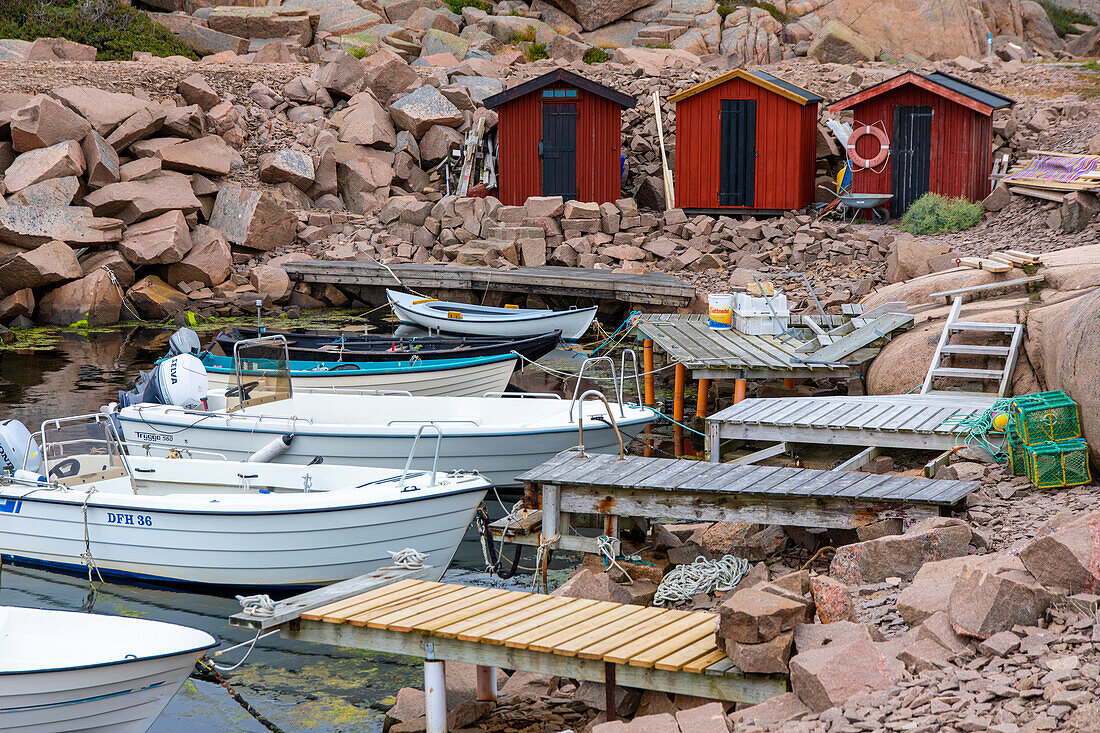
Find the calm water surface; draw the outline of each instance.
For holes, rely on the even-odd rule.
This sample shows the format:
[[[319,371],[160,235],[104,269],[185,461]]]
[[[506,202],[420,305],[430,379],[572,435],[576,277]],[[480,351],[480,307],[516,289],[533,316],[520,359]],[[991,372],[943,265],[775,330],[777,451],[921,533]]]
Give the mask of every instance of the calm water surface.
[[[242,667],[228,677],[246,699],[285,731],[381,731],[383,713],[400,687],[422,685],[420,660],[284,640],[274,635],[260,642]],[[46,419],[94,412],[130,386],[138,369],[147,369],[166,351],[169,330],[142,328],[82,336],[66,332],[53,348],[39,351],[0,351],[0,419],[16,418],[34,430]],[[175,590],[104,583],[90,610],[100,613],[153,619],[204,629],[228,646],[249,640],[252,634],[228,626],[225,619],[240,609],[236,599]],[[241,709],[219,685],[191,679],[150,730],[156,733],[243,731],[267,730]],[[0,575],[0,604],[77,611],[89,608],[89,585],[86,578],[5,564]],[[482,549],[469,532],[444,580],[474,584],[502,584],[483,573]],[[530,368],[512,381],[532,392],[562,391],[561,381]],[[548,358],[555,367],[577,370],[579,364],[569,365],[572,352],[556,352]],[[239,659],[244,649],[227,653],[219,662],[230,665]],[[500,509],[491,500],[489,511],[499,517]]]

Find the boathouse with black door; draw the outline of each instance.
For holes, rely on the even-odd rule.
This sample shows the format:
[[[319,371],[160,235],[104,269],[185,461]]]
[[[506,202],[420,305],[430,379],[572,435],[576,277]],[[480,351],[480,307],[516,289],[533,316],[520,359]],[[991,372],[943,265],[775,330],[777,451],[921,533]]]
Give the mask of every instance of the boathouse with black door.
[[[977,201],[989,194],[992,159],[992,113],[1015,104],[1009,98],[941,72],[924,75],[908,71],[829,105],[830,113],[852,110],[854,131],[848,146],[855,146],[852,191],[858,193],[891,193],[890,215],[899,218],[917,198],[928,191]]]
[[[816,164],[818,105],[822,97],[762,71],[734,70],[669,97],[676,107],[675,164],[675,190],[677,207],[699,211],[737,209],[748,212],[777,212],[802,208],[813,202]]]
[[[528,197],[561,195],[566,199],[602,203],[621,198],[621,109],[635,107],[636,99],[612,88],[563,69],[558,69],[487,98],[484,104],[498,112],[498,197],[505,205],[522,205]]]

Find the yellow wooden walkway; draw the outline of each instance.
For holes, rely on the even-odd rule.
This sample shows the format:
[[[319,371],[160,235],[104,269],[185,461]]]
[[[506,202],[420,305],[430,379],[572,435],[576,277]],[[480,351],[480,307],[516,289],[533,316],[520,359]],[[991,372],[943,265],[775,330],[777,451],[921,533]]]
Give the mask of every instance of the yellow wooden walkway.
[[[289,637],[318,642],[562,676],[724,700],[755,703],[787,690],[784,677],[741,674],[715,645],[715,614],[672,610],[409,579],[403,580],[302,613],[299,622],[283,632]]]

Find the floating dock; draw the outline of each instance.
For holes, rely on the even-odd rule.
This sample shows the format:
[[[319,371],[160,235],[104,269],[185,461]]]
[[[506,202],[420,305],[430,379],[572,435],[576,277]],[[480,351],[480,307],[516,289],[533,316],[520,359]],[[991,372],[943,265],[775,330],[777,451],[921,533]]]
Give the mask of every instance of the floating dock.
[[[998,395],[940,392],[933,394],[757,399],[746,399],[707,418],[708,443],[714,456],[721,440],[738,439],[752,441],[827,444],[870,447],[945,450],[954,448],[963,428],[956,424],[956,420],[985,412],[994,402]]]
[[[660,272],[629,273],[606,270],[547,266],[504,269],[480,268],[408,263],[385,266],[370,262],[348,261],[307,261],[286,263],[283,267],[293,281],[365,288],[409,288],[419,290],[493,291],[622,301],[631,305],[685,307],[691,304],[695,296],[695,288],[669,274]]]
[[[616,456],[564,453],[519,476],[529,493],[541,502],[541,510],[527,522],[513,523],[501,520],[492,524],[494,535],[504,541],[538,546],[540,539],[557,536],[555,545],[564,549],[594,553],[598,551],[596,539],[571,532],[579,514],[600,517],[607,535],[614,535],[621,518],[658,518],[694,522],[732,522],[849,529],[894,517],[916,522],[956,507],[980,485],[974,482],[873,474],[850,471],[792,468],[631,456],[619,460]]]

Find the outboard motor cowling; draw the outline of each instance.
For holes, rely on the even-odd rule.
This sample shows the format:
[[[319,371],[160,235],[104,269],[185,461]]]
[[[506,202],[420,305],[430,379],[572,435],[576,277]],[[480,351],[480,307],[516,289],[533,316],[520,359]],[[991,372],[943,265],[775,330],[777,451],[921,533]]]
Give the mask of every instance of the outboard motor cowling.
[[[36,474],[42,470],[42,455],[39,447],[33,439],[30,431],[18,420],[9,419],[0,421],[0,473],[14,474],[15,471],[25,469]]]
[[[149,403],[171,405],[192,409],[204,409],[203,401],[208,391],[208,380],[205,368],[198,357],[188,352],[160,361],[151,372],[141,374],[133,391],[119,393],[119,407],[125,407],[142,403]]]
[[[203,352],[199,338],[195,332],[191,329],[185,327],[177,330],[169,339],[169,350],[165,358],[170,358],[182,354],[191,354],[197,357]]]

